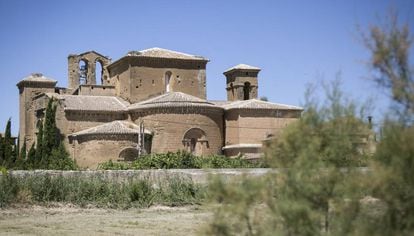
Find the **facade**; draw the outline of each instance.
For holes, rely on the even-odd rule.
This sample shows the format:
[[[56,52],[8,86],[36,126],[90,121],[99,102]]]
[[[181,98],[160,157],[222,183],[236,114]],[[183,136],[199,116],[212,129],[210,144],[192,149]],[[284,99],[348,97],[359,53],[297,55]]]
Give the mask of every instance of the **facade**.
[[[145,153],[161,153],[171,151],[186,150],[197,155],[222,154],[229,156],[243,154],[249,158],[257,158],[262,151],[262,142],[268,138],[277,136],[285,126],[299,118],[302,110],[300,107],[285,105],[258,100],[258,75],[261,69],[248,65],[240,64],[225,71],[227,97],[227,101],[216,101],[206,100],[206,66],[208,62],[206,58],[159,48],[151,48],[146,50],[130,52],[125,56],[113,62],[108,58],[94,51],[68,56],[68,88],[56,87],[57,82],[40,74],[32,74],[18,83],[20,106],[20,143],[26,142],[28,149],[35,142],[38,124],[43,120],[45,108],[50,99],[55,99],[57,106],[56,123],[64,143],[71,156],[83,168],[94,168],[100,163],[110,160],[119,161],[130,161]]]

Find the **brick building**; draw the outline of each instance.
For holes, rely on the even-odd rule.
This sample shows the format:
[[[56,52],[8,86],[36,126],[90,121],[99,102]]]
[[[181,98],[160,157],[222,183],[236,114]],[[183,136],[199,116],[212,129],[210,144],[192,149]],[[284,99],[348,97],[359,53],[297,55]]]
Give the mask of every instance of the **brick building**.
[[[206,58],[159,48],[151,48],[146,50],[130,52],[125,56],[113,62],[107,57],[93,51],[77,55],[68,55],[68,88],[56,87],[57,82],[40,74],[32,74],[17,84],[20,96],[20,142],[29,147],[35,142],[38,123],[42,121],[47,103],[51,98],[55,98],[57,106],[56,121],[61,137],[71,156],[82,167],[96,167],[98,163],[110,160],[133,160],[141,153],[160,153],[169,151],[186,150],[197,155],[220,154],[231,156],[241,153],[248,157],[257,157],[261,152],[262,142],[269,137],[276,137],[286,125],[300,117],[302,108],[258,100],[258,75],[261,69],[248,65],[240,64],[225,71],[227,97],[227,101],[216,101],[206,100],[206,66],[208,62]]]

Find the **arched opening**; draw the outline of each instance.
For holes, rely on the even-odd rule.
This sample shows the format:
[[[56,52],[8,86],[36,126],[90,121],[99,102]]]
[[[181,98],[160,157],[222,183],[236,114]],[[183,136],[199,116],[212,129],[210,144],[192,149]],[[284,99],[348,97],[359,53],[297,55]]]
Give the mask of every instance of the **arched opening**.
[[[170,82],[172,73],[169,71],[168,70],[165,74],[165,90],[166,92],[170,92],[171,88],[170,87]]]
[[[198,128],[192,128],[186,132],[182,141],[185,149],[186,150],[191,153],[195,155],[201,155],[205,153],[206,149],[210,148],[209,147],[207,139],[204,131]]]
[[[103,76],[103,65],[102,61],[98,60],[95,63],[95,72],[96,84],[98,85],[102,85],[104,84],[103,79],[104,79]]]
[[[87,84],[88,65],[88,63],[85,59],[81,59],[79,62],[79,83],[80,85],[85,84]]]
[[[249,82],[245,82],[244,84],[243,91],[243,95],[244,95],[243,99],[245,100],[249,100],[250,98],[250,89],[251,91],[250,86],[251,86]]]
[[[121,151],[119,155],[119,159],[123,161],[133,161],[137,159],[138,155],[138,150],[135,148],[126,148]]]

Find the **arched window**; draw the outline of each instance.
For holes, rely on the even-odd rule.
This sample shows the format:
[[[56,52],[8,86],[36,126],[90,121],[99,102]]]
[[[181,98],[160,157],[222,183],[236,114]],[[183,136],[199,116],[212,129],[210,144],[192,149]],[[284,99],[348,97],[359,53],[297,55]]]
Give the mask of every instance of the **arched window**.
[[[195,155],[200,155],[204,154],[205,150],[209,148],[208,141],[207,139],[204,131],[198,128],[191,128],[186,132],[182,141],[185,149]]]
[[[170,92],[170,82],[172,73],[169,71],[168,70],[165,74],[165,90],[166,92]]]
[[[86,59],[81,59],[79,62],[79,83],[80,85],[85,84],[87,84],[88,65],[88,61],[84,60]]]
[[[97,85],[101,85],[105,84],[103,82],[103,63],[99,60],[98,59],[95,63],[95,73],[96,83]]]
[[[244,96],[244,100],[249,100],[250,98],[250,93],[251,87],[250,89],[250,84],[249,82],[245,82],[244,84],[243,91]]]

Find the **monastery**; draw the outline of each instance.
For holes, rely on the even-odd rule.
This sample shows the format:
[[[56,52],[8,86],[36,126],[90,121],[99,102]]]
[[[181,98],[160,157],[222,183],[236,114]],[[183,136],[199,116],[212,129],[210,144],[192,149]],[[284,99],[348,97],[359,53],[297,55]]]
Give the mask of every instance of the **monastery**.
[[[237,65],[225,71],[227,101],[209,101],[206,96],[206,67],[209,60],[203,57],[159,48],[152,48],[141,51],[132,51],[123,57],[115,61],[94,51],[68,56],[68,88],[58,87],[57,81],[46,77],[39,73],[32,74],[18,83],[20,106],[19,130],[20,144],[25,142],[28,149],[35,142],[38,124],[43,121],[47,104],[50,99],[54,99],[57,105],[56,122],[61,138],[72,158],[83,168],[95,168],[98,164],[109,160],[118,161],[131,161],[143,154],[182,150],[186,150],[196,155],[222,154],[228,156],[243,154],[248,158],[258,158],[262,152],[262,145],[264,140],[278,136],[283,128],[300,117],[303,108],[258,100],[258,76],[260,68],[243,64]]]

